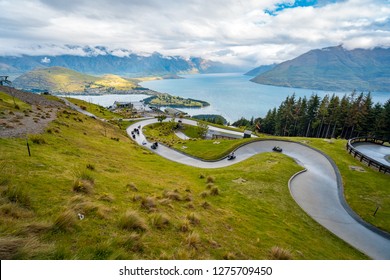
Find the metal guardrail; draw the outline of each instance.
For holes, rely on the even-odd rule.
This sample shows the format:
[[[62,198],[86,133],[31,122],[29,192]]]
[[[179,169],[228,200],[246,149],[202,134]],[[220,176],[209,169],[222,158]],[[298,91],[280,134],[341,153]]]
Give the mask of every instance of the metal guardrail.
[[[388,173],[390,174],[390,167],[387,166],[367,156],[355,149],[352,144],[355,143],[363,142],[367,142],[376,144],[380,145],[384,145],[385,141],[383,140],[372,137],[355,137],[357,138],[352,138],[348,140],[346,147],[347,151],[356,158],[360,160],[360,162],[366,163],[369,167],[373,167],[377,169],[378,169],[379,172]]]

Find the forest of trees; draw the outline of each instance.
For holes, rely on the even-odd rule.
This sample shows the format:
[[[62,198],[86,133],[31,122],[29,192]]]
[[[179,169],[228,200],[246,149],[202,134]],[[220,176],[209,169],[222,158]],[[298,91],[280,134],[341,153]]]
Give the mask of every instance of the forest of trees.
[[[309,99],[305,97],[296,98],[295,94],[286,98],[279,107],[268,111],[267,115],[263,118],[253,119],[249,120],[241,119],[233,124],[237,126],[246,126],[264,133],[281,136],[296,136],[326,138],[343,138],[347,139],[360,136],[370,136],[380,138],[386,140],[390,140],[390,99],[386,101],[383,105],[379,103],[374,104],[370,93],[358,93],[354,91],[350,95],[345,95],[341,98],[335,95],[326,95],[321,99],[317,94],[313,94]]]

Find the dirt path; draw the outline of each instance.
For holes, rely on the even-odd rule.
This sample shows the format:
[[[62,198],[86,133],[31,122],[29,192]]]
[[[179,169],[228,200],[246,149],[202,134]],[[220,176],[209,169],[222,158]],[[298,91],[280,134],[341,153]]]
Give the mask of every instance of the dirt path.
[[[47,99],[43,96],[36,94],[20,91],[10,87],[0,86],[0,91],[4,92],[26,103],[31,105],[31,109],[22,111],[20,110],[5,110],[0,117],[0,138],[24,137],[28,134],[35,134],[42,133],[46,128],[48,124],[56,118],[58,110],[65,106],[63,103]]]

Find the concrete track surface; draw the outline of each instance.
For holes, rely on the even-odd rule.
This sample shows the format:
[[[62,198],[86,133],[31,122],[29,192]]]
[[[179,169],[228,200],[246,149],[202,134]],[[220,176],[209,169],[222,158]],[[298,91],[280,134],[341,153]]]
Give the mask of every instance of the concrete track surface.
[[[321,152],[302,144],[288,141],[270,140],[251,142],[235,150],[236,159],[229,162],[226,158],[216,161],[204,161],[171,149],[163,145],[152,151],[159,155],[175,162],[200,168],[219,168],[238,163],[258,153],[271,152],[274,146],[280,146],[283,150],[283,154],[291,157],[307,170],[296,174],[290,179],[289,186],[292,197],[304,211],[320,224],[339,237],[357,249],[374,259],[390,259],[390,235],[379,230],[367,224],[350,209],[343,196],[341,177],[337,168],[333,161]],[[131,138],[131,131],[139,126],[143,127],[149,124],[156,123],[157,119],[149,119],[134,124],[128,128],[127,132]],[[133,139],[139,144],[151,149],[141,129],[140,134]],[[183,119],[181,122],[196,126],[196,122]],[[237,133],[225,130],[225,133]],[[215,130],[220,130],[220,128],[211,127]]]
[[[375,160],[384,165],[390,167],[390,162],[388,161],[387,161],[386,157],[390,156],[390,147],[372,143],[359,142],[357,143],[353,143],[352,146],[358,151],[369,157],[374,160]]]

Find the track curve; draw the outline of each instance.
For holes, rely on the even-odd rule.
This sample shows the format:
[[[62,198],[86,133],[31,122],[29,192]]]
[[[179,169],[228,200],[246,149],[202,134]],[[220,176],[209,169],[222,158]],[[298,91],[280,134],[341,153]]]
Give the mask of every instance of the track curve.
[[[135,123],[127,128],[127,133],[137,143],[146,147],[161,156],[178,163],[200,168],[220,168],[236,164],[256,154],[271,151],[274,146],[281,146],[285,155],[294,158],[296,162],[304,167],[306,171],[295,174],[289,181],[289,186],[292,197],[303,210],[315,220],[334,234],[373,259],[390,259],[390,235],[367,224],[350,209],[344,200],[340,173],[334,163],[328,156],[319,151],[300,143],[277,140],[260,140],[243,145],[235,151],[237,157],[233,162],[223,159],[216,161],[204,161],[190,156],[161,145],[155,150],[150,149],[151,144],[147,141],[140,128],[140,134],[132,137],[131,132],[136,128],[158,122],[156,118]],[[194,121],[183,119],[181,122],[192,125],[197,125]],[[226,133],[238,133],[212,127],[213,130],[222,130]]]

